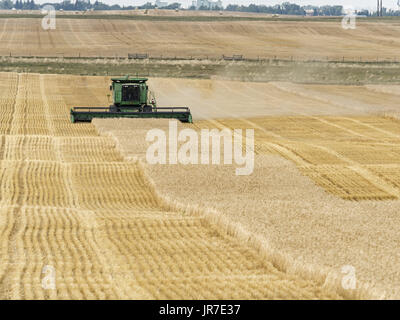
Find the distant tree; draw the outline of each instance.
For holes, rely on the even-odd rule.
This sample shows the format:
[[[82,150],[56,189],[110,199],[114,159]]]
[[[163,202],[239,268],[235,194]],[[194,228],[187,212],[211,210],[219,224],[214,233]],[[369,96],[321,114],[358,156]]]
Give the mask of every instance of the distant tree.
[[[153,8],[157,7],[150,2],[145,3],[144,5],[137,7],[140,9],[155,9]]]
[[[300,6],[296,4],[288,2],[284,2],[284,3],[271,6],[251,4],[247,6],[241,6],[229,4],[225,9],[227,11],[255,12],[260,13],[281,14],[300,15],[304,15],[306,14],[305,10],[314,10],[314,15],[332,15],[341,16],[343,7],[341,6],[320,6],[322,7],[306,5],[308,6]]]
[[[162,9],[166,9],[171,10],[180,9],[181,5],[180,3],[175,2],[173,3],[168,5],[164,7],[162,7]]]
[[[321,6],[319,9],[319,15],[328,16],[338,16],[342,15],[343,10],[343,6],[331,6],[325,5],[327,6]]]
[[[2,9],[9,10],[13,8],[14,6],[13,2],[10,0],[2,0],[0,3],[0,9]]]
[[[232,4],[227,5],[225,9],[215,6],[211,8],[207,6],[203,5],[198,10],[220,10],[277,14],[305,15],[305,10],[313,10],[315,15],[334,16],[338,16],[342,15],[343,6],[331,6],[327,5],[323,6],[313,6],[311,5],[301,6],[286,1],[281,4],[277,4],[272,6],[249,4],[248,6]],[[83,11],[91,9],[98,10],[132,10],[137,8],[140,9],[154,9],[156,6],[150,2],[138,7],[130,6],[121,6],[117,4],[112,5],[108,5],[98,0],[92,4],[90,1],[80,0],[64,0],[61,2],[57,3],[45,3],[53,6],[57,10],[66,10]],[[0,0],[0,9],[11,9],[14,7],[19,10],[30,10],[37,9],[40,7],[32,0],[15,0],[15,6],[11,0]],[[384,8],[384,14],[392,16],[400,16],[400,11]],[[161,9],[181,9],[181,5],[176,2],[173,3]],[[376,13],[371,14],[366,10],[361,10],[357,14],[367,16],[376,15]],[[196,6],[191,5],[188,10],[196,10]]]
[[[383,12],[385,16],[400,16],[400,12],[399,10],[395,10],[383,8]],[[372,14],[376,16],[376,13]],[[372,15],[371,13],[370,15]]]
[[[366,16],[370,16],[369,10],[361,10],[356,12],[358,16],[359,15]]]
[[[34,0],[28,0],[27,2],[27,6],[28,10],[35,10],[37,7],[34,2]]]
[[[95,10],[109,10],[109,6],[108,5],[103,3],[99,1],[96,1],[93,6],[92,8]]]
[[[305,13],[304,9],[298,5],[297,4],[293,4],[288,2],[284,2],[281,6],[282,10],[285,14],[296,15],[304,15]]]
[[[239,11],[239,6],[235,4],[234,5],[231,4],[227,5],[227,6],[225,10],[228,11]]]

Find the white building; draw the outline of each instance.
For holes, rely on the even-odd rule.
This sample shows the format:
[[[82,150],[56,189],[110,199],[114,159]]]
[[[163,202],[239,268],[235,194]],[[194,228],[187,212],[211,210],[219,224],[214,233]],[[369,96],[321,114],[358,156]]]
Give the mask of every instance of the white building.
[[[314,14],[314,9],[307,9],[305,10],[306,16],[313,16]]]
[[[193,6],[197,9],[202,8],[200,7],[205,7],[209,9],[213,9],[217,7],[220,8],[222,8],[222,1],[220,0],[215,1],[203,0],[195,0],[193,1],[192,2],[192,6]]]

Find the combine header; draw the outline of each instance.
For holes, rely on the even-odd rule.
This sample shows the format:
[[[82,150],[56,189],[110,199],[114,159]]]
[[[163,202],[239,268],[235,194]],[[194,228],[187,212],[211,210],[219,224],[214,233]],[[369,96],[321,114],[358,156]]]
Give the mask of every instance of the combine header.
[[[157,107],[155,98],[146,84],[147,78],[134,78],[128,76],[121,78],[112,78],[110,89],[113,93],[113,98],[114,104],[108,107],[73,107],[70,112],[71,122],[74,123],[80,121],[90,121],[94,118],[172,118],[180,120],[182,122],[187,122],[192,123],[192,116],[188,107]]]

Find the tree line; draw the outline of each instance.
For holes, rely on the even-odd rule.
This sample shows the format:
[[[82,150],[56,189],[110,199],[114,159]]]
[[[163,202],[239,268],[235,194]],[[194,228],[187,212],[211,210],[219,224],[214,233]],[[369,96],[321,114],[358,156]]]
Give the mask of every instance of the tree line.
[[[115,5],[110,5],[97,1],[92,2],[92,4],[90,0],[87,1],[77,0],[76,1],[66,0],[59,3],[51,3],[37,4],[32,0],[17,0],[14,2],[11,0],[0,0],[0,9],[10,10],[14,8],[18,10],[38,10],[46,5],[52,5],[56,10],[75,11],[98,10],[132,10],[138,7],[130,6],[121,6],[117,4]],[[145,6],[139,6],[139,8],[146,9]]]
[[[306,10],[313,10],[312,16],[313,15],[319,16],[317,15],[335,16],[342,15],[343,7],[338,5],[332,6],[328,5],[324,6],[311,6],[309,5],[305,6],[301,6],[294,3],[285,2],[285,3],[273,5],[272,6],[251,4],[247,6],[241,5],[228,5],[224,10],[231,11],[249,12],[264,13],[284,15],[306,15]]]
[[[284,15],[299,15],[328,16],[339,16],[343,14],[343,7],[339,5],[331,5],[317,6],[307,5],[301,6],[294,3],[284,2],[285,3],[268,6],[262,5],[251,4],[247,6],[243,5],[230,4],[223,8],[216,7],[210,8],[203,6],[198,10],[210,10],[264,13]],[[75,11],[98,10],[123,10],[146,9],[153,9],[157,7],[154,3],[148,2],[140,6],[121,6],[117,4],[110,5],[97,1],[92,2],[89,0],[86,1],[82,0],[70,1],[72,0],[65,0],[59,3],[48,3],[40,5],[35,3],[34,0],[17,0],[14,2],[11,0],[0,0],[0,9],[6,9],[10,10],[14,8],[18,10],[38,10],[46,4],[52,5],[56,10]],[[383,15],[388,16],[400,16],[400,11],[391,9],[383,8]],[[181,9],[181,4],[177,2],[173,2],[167,6],[159,9],[171,9],[169,10]],[[370,12],[367,10],[361,10],[355,13],[360,15],[371,16],[375,16],[377,12]],[[189,10],[197,10],[193,5]]]
[[[20,10],[38,10],[46,5],[52,5],[56,10],[75,11],[98,10],[123,10],[146,9],[152,9],[156,8],[156,5],[149,2],[143,5],[139,6],[121,6],[117,4],[111,5],[105,4],[100,1],[96,1],[92,2],[89,0],[86,1],[80,0],[73,1],[69,0],[65,0],[59,3],[51,3],[51,2],[39,5],[34,2],[34,0],[17,0],[14,2],[11,0],[0,0],[0,9],[9,10],[15,9]],[[181,4],[175,2],[161,9],[180,9]]]

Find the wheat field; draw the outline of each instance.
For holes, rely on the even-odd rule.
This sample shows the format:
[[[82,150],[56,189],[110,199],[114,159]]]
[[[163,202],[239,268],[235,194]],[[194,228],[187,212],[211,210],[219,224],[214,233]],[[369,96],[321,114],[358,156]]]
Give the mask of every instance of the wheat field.
[[[1,182],[0,187],[0,297],[4,299],[193,299],[264,299],[268,298],[299,299],[336,299],[355,297],[355,292],[342,292],[318,279],[308,278],[287,270],[282,266],[261,256],[256,248],[212,224],[205,217],[186,213],[157,195],[140,162],[124,160],[111,137],[99,136],[93,124],[70,124],[68,111],[72,105],[104,105],[103,87],[109,80],[102,78],[6,73],[0,73]],[[46,265],[55,269],[55,289],[43,287],[43,269]]]
[[[397,86],[326,86],[273,83],[266,84],[203,80],[150,79],[160,105],[189,105],[195,116],[195,124],[179,126],[194,128],[254,128],[256,135],[255,175],[236,180],[231,166],[158,166],[149,168],[142,162],[147,148],[144,136],[149,128],[166,126],[165,121],[97,120],[92,123],[69,123],[69,109],[73,106],[103,106],[109,103],[107,96],[109,78],[28,74],[0,73],[0,154],[1,158],[0,209],[0,297],[7,299],[188,299],[192,298],[221,299],[325,299],[400,296],[396,245],[398,238],[399,183],[397,178],[400,131],[399,121],[383,114],[395,111]],[[357,269],[358,290],[344,290],[340,286],[341,268],[350,264]],[[43,289],[43,269],[52,265],[56,277],[56,289]],[[380,108],[375,104],[385,96],[384,103]],[[253,105],[252,109],[243,109],[245,103]]]
[[[394,59],[398,57],[400,42],[397,36],[400,30],[397,22],[369,22],[357,19],[357,30],[343,30],[340,21],[259,21],[156,21],[105,19],[74,19],[60,18],[56,20],[56,30],[43,30],[39,18],[0,18],[0,55],[51,56],[125,56],[129,53],[147,53],[153,56],[206,57],[219,58],[223,55],[241,54],[249,58],[266,57],[273,58],[322,59],[342,60],[343,56],[347,59],[358,60]]]
[[[395,298],[400,297],[400,276],[396,266],[400,263],[396,244],[400,241],[398,230],[400,205],[396,175],[399,170],[399,157],[394,153],[399,144],[398,140],[380,144],[373,140],[360,142],[344,129],[322,123],[320,128],[315,127],[318,122],[310,117],[267,117],[254,119],[197,121],[194,125],[179,125],[183,128],[243,128],[252,126],[256,130],[255,149],[255,168],[252,176],[235,176],[235,165],[152,165],[147,168],[147,173],[160,196],[170,202],[179,204],[185,210],[206,212],[209,219],[268,254],[270,258],[296,273],[312,275],[317,280],[324,274],[335,281],[340,277],[342,267],[350,265],[357,270],[358,288],[364,288],[376,297]],[[95,124],[101,134],[115,140],[125,159],[133,161],[139,158],[145,162],[146,151],[149,144],[145,142],[146,131],[155,127],[168,131],[168,120],[137,121],[132,119],[116,120],[95,119]],[[383,124],[390,128],[391,123],[399,125],[398,121],[376,117],[363,117],[363,123]],[[281,138],[265,133],[265,127],[280,134]],[[376,133],[379,138],[382,132],[370,130],[370,138]],[[326,122],[339,119],[333,118],[323,118]],[[348,119],[360,121],[356,116]]]
[[[400,275],[396,267],[400,261],[397,250],[400,201],[399,177],[400,167],[400,121],[385,114],[396,113],[398,86],[331,86],[282,83],[248,83],[224,81],[151,79],[152,85],[157,88],[158,98],[165,105],[189,105],[198,120],[193,124],[178,124],[180,128],[191,128],[197,130],[205,128],[253,128],[255,132],[255,169],[253,175],[246,177],[235,176],[233,167],[228,165],[169,165],[149,166],[147,173],[161,197],[190,207],[210,213],[208,218],[231,230],[235,235],[270,253],[270,258],[301,274],[307,269],[317,280],[322,272],[333,278],[340,276],[341,268],[348,265],[356,267],[359,286],[364,286],[378,297],[395,298],[400,297]],[[146,132],[153,127],[168,130],[168,120],[137,121],[132,119],[116,120],[95,119],[94,124],[101,135],[115,140],[125,159],[146,161],[145,156],[148,145],[145,141]]]

